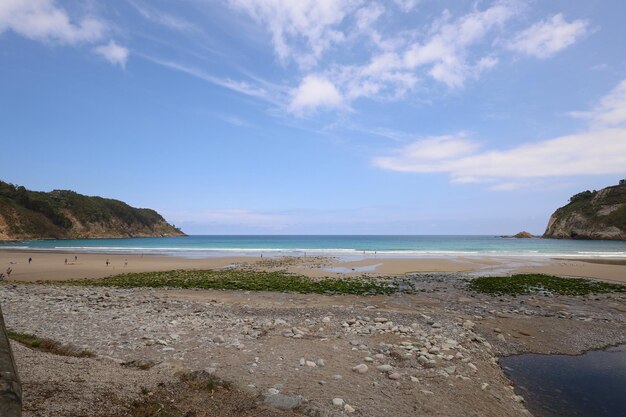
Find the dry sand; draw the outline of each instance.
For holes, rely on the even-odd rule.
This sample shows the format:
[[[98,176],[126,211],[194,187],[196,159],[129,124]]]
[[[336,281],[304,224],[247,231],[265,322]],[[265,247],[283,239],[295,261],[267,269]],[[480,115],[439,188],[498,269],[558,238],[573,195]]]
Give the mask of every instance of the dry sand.
[[[335,276],[388,275],[400,275],[413,272],[472,272],[476,274],[506,274],[522,272],[533,273],[544,273],[562,276],[572,276],[626,282],[626,265],[618,263],[595,263],[599,260],[497,257],[419,258],[391,258],[369,257],[356,261],[346,261],[336,258],[312,257],[265,258],[253,257],[228,257],[193,259],[172,256],[65,253],[60,252],[4,251],[0,250],[0,272],[4,272],[9,266],[13,270],[10,279],[16,281],[59,280],[89,278],[100,278],[130,272],[159,271],[181,269],[209,269],[233,266],[252,267],[267,270],[281,269],[311,277]],[[33,258],[32,264],[27,263],[29,256]],[[78,260],[74,262],[74,256],[78,256]],[[107,258],[111,264],[106,265]]]

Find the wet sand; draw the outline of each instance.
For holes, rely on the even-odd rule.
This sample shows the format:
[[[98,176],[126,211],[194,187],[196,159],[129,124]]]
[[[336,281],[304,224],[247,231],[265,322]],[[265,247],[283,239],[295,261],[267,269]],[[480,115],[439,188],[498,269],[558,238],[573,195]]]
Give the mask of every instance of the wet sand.
[[[13,271],[9,280],[20,281],[58,280],[89,278],[100,278],[130,272],[162,271],[180,269],[211,269],[231,266],[250,267],[266,270],[283,270],[312,277],[362,276],[399,275],[415,272],[471,272],[475,274],[545,273],[561,276],[572,276],[626,282],[626,266],[620,262],[610,263],[603,259],[603,263],[593,263],[588,260],[536,258],[491,257],[425,258],[396,258],[368,257],[360,260],[346,261],[338,258],[322,257],[290,257],[286,258],[228,257],[193,259],[172,256],[80,253],[0,250],[0,271],[4,273],[9,266]],[[29,256],[33,258],[32,264],[27,263]],[[105,265],[108,258],[109,266]],[[78,256],[76,262],[73,256]]]

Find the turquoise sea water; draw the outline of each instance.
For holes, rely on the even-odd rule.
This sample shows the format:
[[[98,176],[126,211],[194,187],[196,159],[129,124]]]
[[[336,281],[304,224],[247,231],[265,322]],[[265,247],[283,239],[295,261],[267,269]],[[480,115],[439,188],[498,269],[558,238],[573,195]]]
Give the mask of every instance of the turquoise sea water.
[[[394,257],[498,256],[551,257],[560,256],[585,258],[592,257],[626,258],[626,241],[599,241],[501,238],[492,236],[410,235],[334,235],[330,236],[314,235],[256,235],[252,236],[234,235],[196,235],[183,237],[53,240],[10,242],[0,243],[0,249],[22,249],[50,251],[94,252],[174,255],[188,257],[210,257],[230,255],[242,255],[257,256],[261,253],[267,255],[297,255],[305,252],[312,255],[352,256],[371,255]]]

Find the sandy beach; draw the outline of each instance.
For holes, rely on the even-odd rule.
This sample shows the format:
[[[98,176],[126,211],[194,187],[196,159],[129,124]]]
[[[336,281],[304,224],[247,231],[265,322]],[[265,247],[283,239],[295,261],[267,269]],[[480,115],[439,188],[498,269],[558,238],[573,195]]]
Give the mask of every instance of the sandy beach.
[[[316,278],[320,277],[401,275],[413,272],[469,272],[486,275],[520,273],[542,273],[555,275],[591,278],[612,281],[626,282],[626,266],[620,260],[592,259],[562,259],[519,257],[485,257],[407,258],[368,257],[359,260],[348,261],[330,257],[306,257],[266,258],[241,256],[192,259],[172,256],[57,252],[46,252],[14,250],[0,250],[0,268],[3,273],[9,266],[13,271],[9,280],[20,281],[59,280],[103,277],[132,272],[164,271],[179,269],[212,269],[232,266],[249,267],[265,270],[281,270]]]

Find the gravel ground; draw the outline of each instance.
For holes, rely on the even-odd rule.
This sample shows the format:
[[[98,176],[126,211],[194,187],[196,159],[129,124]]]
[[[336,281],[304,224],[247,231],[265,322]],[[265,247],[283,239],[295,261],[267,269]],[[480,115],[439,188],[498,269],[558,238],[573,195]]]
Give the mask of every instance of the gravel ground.
[[[82,394],[87,389],[99,398],[112,397],[111,406],[128,403],[145,386],[172,382],[171,367],[200,370],[227,380],[267,405],[298,410],[309,415],[347,415],[370,416],[405,415],[458,416],[512,416],[529,415],[496,361],[499,356],[521,352],[575,353],[626,341],[625,295],[582,297],[526,296],[518,297],[494,297],[466,292],[460,274],[420,275],[417,293],[386,296],[338,296],[203,290],[105,289],[26,284],[0,286],[0,298],[9,328],[81,347],[99,354],[99,359],[58,358],[47,354],[30,354],[22,347],[17,347],[18,365],[23,378],[27,410],[38,410],[31,415],[100,415],[80,413],[93,407],[94,399]],[[148,360],[160,364],[148,371],[120,370],[119,361]],[[67,379],[50,371],[57,359],[69,363],[77,376]],[[117,415],[114,408],[101,415]],[[43,388],[52,386],[49,395]]]

